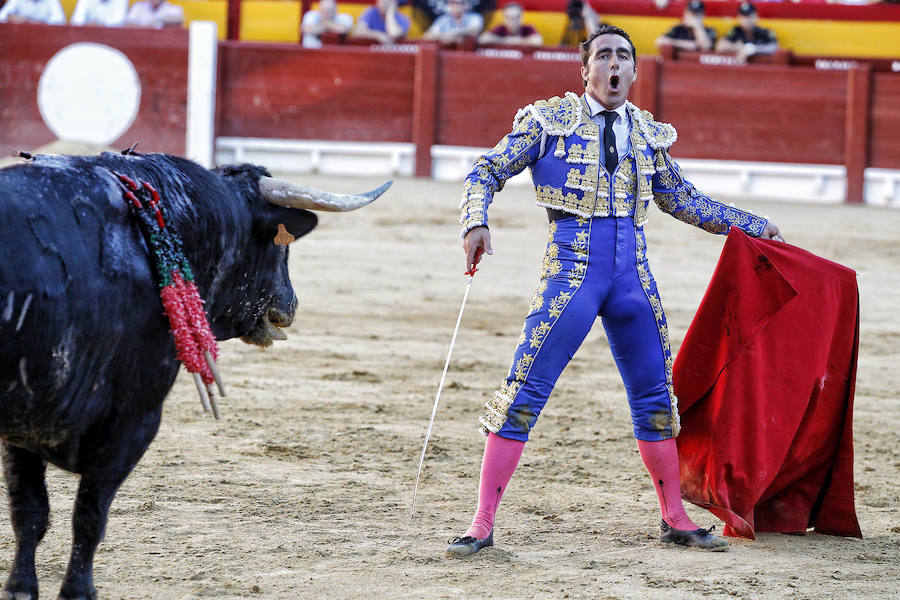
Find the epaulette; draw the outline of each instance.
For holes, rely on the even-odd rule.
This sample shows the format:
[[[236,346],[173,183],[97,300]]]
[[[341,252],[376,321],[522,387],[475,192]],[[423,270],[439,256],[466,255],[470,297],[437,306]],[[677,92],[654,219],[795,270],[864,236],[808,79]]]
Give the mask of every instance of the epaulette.
[[[648,143],[654,150],[663,149],[668,149],[677,139],[677,132],[672,124],[655,121],[652,113],[648,111],[640,109],[629,101],[627,106],[631,112],[633,120]]]
[[[547,100],[540,100],[519,110],[514,119],[514,129],[520,121],[530,114],[541,126],[548,135],[557,136],[567,136],[573,133],[581,122],[582,109],[579,97],[572,92],[566,92],[565,97],[553,97]]]

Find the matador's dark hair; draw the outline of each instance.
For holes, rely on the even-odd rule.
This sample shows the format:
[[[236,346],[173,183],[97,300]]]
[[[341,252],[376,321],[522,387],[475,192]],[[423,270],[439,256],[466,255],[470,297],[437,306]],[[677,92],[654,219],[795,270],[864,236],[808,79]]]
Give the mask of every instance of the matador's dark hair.
[[[637,59],[635,47],[628,33],[622,29],[616,26],[608,24],[601,24],[596,30],[589,35],[585,41],[579,44],[583,66],[587,66],[590,53],[590,48],[594,39],[601,35],[608,34],[613,34],[621,36],[629,43],[633,59],[636,67]]]

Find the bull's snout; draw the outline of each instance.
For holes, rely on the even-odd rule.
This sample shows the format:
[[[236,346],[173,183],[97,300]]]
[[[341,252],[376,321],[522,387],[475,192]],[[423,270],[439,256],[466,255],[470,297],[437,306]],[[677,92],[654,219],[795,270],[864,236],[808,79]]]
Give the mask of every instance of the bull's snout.
[[[267,313],[267,317],[270,324],[280,328],[288,327],[292,324],[295,310],[295,306],[287,311],[277,307],[271,307]]]
[[[246,335],[241,337],[242,341],[249,344],[257,345],[263,347],[270,347],[275,340],[281,341],[287,339],[287,335],[280,328],[291,326],[293,319],[296,306],[296,299],[289,306],[285,308],[275,307],[270,307],[257,324],[256,328]]]

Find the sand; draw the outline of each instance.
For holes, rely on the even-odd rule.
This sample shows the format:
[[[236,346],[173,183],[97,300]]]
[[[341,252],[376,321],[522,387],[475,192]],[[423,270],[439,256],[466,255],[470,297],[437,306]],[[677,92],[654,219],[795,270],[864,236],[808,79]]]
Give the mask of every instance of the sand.
[[[415,518],[410,520],[410,506],[419,454],[465,285],[457,222],[459,185],[406,177],[372,206],[351,214],[324,214],[316,231],[291,246],[291,274],[301,305],[287,340],[264,352],[234,340],[223,343],[221,363],[229,392],[221,422],[202,412],[192,381],[182,373],[166,402],[160,433],[116,497],[95,563],[95,581],[101,598],[417,598],[608,598],[645,600],[691,598],[900,598],[900,393],[900,317],[900,210],[745,201],[742,206],[772,217],[791,243],[858,270],[861,301],[861,333],[854,430],[857,509],[864,539],[760,534],[755,541],[733,539],[729,552],[710,554],[660,544],[656,496],[633,441],[625,394],[599,323],[564,373],[537,426],[497,516],[494,546],[465,561],[443,557],[447,539],[465,530],[473,512],[483,441],[476,428],[481,407],[506,373],[535,284],[546,235],[546,219],[526,187],[510,187],[499,195],[491,213],[495,252],[476,275],[439,408],[421,482]],[[679,222],[653,208],[647,228],[649,256],[667,311],[674,350],[679,348],[725,241]],[[44,597],[55,597],[68,559],[71,509],[77,477],[52,467],[47,471],[53,523],[38,551],[37,567]],[[308,176],[297,180],[336,192],[375,188],[381,180]],[[0,509],[0,571],[8,572],[15,548],[5,502]],[[718,522],[711,514],[688,504],[689,514],[703,525]]]

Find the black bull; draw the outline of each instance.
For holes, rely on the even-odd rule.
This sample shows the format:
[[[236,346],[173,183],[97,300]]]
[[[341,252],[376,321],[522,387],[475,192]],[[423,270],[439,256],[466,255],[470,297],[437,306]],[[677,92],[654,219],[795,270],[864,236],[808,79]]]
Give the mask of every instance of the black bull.
[[[47,461],[81,476],[73,513],[73,542],[70,560],[60,592],[62,598],[94,598],[92,559],[102,537],[113,496],[157,434],[164,398],[172,386],[180,365],[162,306],[148,248],[124,198],[116,172],[150,184],[161,192],[165,225],[180,235],[216,339],[239,338],[264,346],[283,337],[278,328],[291,324],[297,303],[288,275],[288,247],[272,242],[280,223],[296,238],[315,228],[317,217],[306,209],[349,210],[373,201],[388,185],[361,196],[337,196],[273,180],[264,168],[248,165],[209,170],[173,155],[102,155],[98,157],[37,156],[27,163],[0,170],[0,439],[17,554],[1,598],[37,598],[34,550],[47,529],[49,508],[44,476]]]

